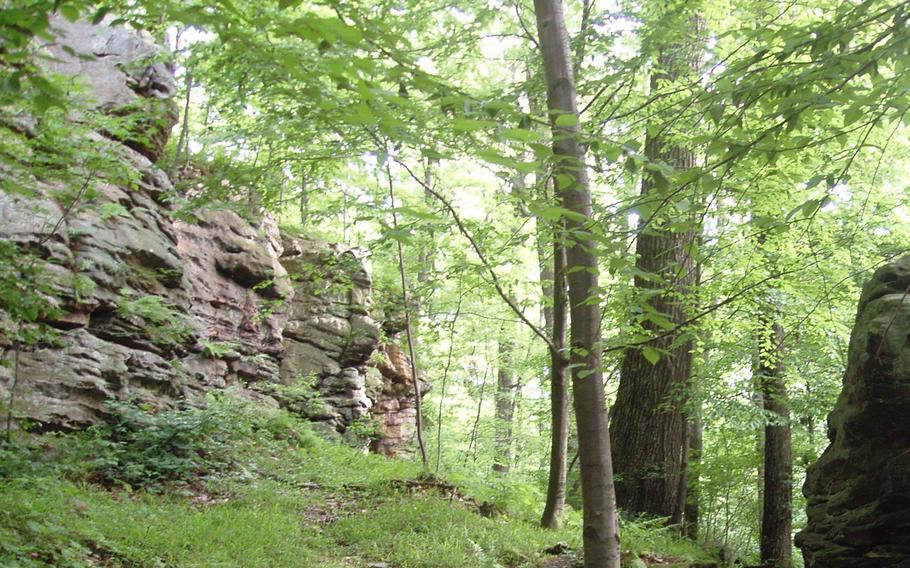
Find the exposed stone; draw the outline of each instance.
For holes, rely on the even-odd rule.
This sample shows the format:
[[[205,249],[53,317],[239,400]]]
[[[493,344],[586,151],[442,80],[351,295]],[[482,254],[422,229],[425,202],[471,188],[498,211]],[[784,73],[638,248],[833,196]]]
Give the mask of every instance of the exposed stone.
[[[74,82],[86,80],[90,101],[98,108],[111,114],[122,115],[142,111],[146,116],[137,135],[123,142],[153,160],[161,158],[171,128],[177,121],[177,111],[173,98],[176,93],[176,85],[172,73],[163,60],[163,50],[155,44],[148,32],[140,32],[126,26],[94,25],[84,21],[70,22],[61,16],[54,16],[50,22],[57,33],[56,40],[46,48],[54,58],[49,65],[55,71],[74,78]]]
[[[378,395],[373,396],[374,404],[371,415],[378,425],[383,437],[371,441],[370,446],[371,451],[391,456],[413,453],[410,443],[416,432],[416,398],[413,386],[413,375],[410,361],[401,348],[392,343],[386,343],[380,347],[378,356],[374,357],[373,365],[381,372],[382,380]],[[418,382],[421,397],[429,390],[429,383],[421,377]]]
[[[879,269],[864,287],[851,340],[842,392],[834,409],[828,417],[828,435],[830,443],[818,462],[808,467],[804,493],[807,498],[808,525],[795,539],[802,550],[807,568],[849,568],[910,567],[910,403],[910,255]]]
[[[57,330],[59,344],[20,350],[18,380],[9,366],[0,366],[0,396],[5,401],[14,382],[18,385],[15,415],[34,421],[43,429],[77,429],[104,419],[107,400],[134,397],[156,407],[172,406],[181,398],[201,403],[212,389],[234,388],[243,396],[285,406],[319,423],[319,427],[335,436],[357,437],[350,424],[377,414],[379,426],[391,428],[381,451],[391,453],[411,442],[414,395],[406,358],[395,346],[383,346],[397,364],[383,373],[368,364],[379,343],[380,326],[372,317],[372,290],[368,263],[358,251],[281,233],[271,216],[253,222],[228,209],[199,209],[192,220],[176,219],[165,197],[175,185],[151,160],[159,157],[173,122],[174,81],[148,35],[123,27],[96,26],[54,18],[63,39],[49,46],[55,71],[81,77],[95,107],[117,115],[148,107],[148,98],[160,103],[150,124],[151,146],[96,134],[97,143],[134,170],[138,186],[126,188],[105,179],[93,180],[94,198],[69,212],[54,198],[64,189],[30,179],[31,196],[0,194],[0,237],[39,254],[36,263],[55,290],[55,301],[65,314],[47,322]],[[0,310],[0,348],[10,355],[9,318]],[[151,298],[158,314],[151,318],[133,306]],[[116,214],[101,215],[98,208],[105,205]]]

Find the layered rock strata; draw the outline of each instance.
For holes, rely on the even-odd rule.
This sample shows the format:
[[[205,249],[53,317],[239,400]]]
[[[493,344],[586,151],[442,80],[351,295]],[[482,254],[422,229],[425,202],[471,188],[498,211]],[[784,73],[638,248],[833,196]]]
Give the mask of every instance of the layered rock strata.
[[[0,309],[0,348],[5,362],[19,362],[0,366],[0,397],[6,401],[15,383],[14,414],[46,429],[78,429],[102,419],[109,399],[131,398],[156,406],[170,406],[181,400],[200,401],[213,389],[233,388],[243,395],[285,404],[320,424],[327,433],[346,434],[359,422],[375,419],[380,436],[389,431],[379,450],[392,454],[403,451],[410,441],[414,395],[408,367],[377,368],[373,355],[379,347],[380,327],[373,318],[371,281],[366,262],[352,250],[282,233],[268,215],[252,221],[229,209],[200,209],[178,218],[171,197],[178,193],[171,179],[151,161],[160,157],[174,118],[174,82],[150,38],[124,27],[59,22],[60,42],[53,45],[54,69],[82,81],[91,106],[119,116],[143,108],[143,131],[124,140],[102,132],[91,134],[98,147],[116,157],[134,180],[132,188],[102,174],[85,174],[92,191],[73,203],[59,198],[74,192],[54,181],[25,180],[29,194],[0,193],[0,239],[32,253],[29,269],[53,289],[48,299],[60,310],[43,318],[55,336],[32,346],[17,345],[12,339],[19,325]]]

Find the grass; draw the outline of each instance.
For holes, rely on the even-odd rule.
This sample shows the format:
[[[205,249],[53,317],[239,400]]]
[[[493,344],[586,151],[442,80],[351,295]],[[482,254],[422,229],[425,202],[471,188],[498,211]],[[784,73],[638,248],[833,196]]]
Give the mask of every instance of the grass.
[[[398,568],[506,568],[555,566],[542,550],[564,541],[572,551],[580,548],[577,514],[571,516],[565,531],[549,532],[536,527],[537,511],[524,505],[526,500],[506,501],[538,491],[517,481],[490,485],[463,472],[459,478],[478,490],[463,502],[431,491],[409,491],[401,480],[413,480],[422,474],[419,464],[364,454],[347,447],[316,440],[298,423],[295,427],[305,434],[276,439],[266,432],[235,444],[232,468],[199,479],[149,491],[121,486],[103,486],[86,482],[84,464],[66,464],[67,456],[54,450],[52,459],[34,458],[25,474],[0,477],[0,565],[7,567],[241,567],[364,568],[379,563]],[[686,561],[705,560],[695,547],[670,536],[666,531],[643,525],[629,525],[624,547],[640,554],[659,552]],[[477,502],[496,499],[500,514],[490,519],[478,513]],[[66,436],[41,440],[37,446],[47,455],[47,447],[62,448],[70,445]]]

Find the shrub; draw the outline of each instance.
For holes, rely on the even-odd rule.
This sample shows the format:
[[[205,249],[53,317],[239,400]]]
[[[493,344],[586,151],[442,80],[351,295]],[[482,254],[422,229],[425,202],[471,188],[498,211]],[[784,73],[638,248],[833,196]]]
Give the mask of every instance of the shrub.
[[[205,408],[188,407],[152,412],[130,401],[107,403],[111,412],[109,423],[92,429],[96,456],[91,460],[90,471],[98,481],[123,484],[133,487],[156,487],[165,482],[184,482],[204,474],[226,469],[230,463],[229,442],[238,436],[245,427],[238,412],[223,404],[210,404]]]
[[[107,424],[91,429],[93,455],[90,461],[90,477],[105,483],[123,484],[135,488],[159,489],[167,483],[186,483],[201,477],[228,471],[235,463],[241,448],[248,443],[260,445],[280,440],[294,440],[298,446],[310,446],[315,438],[307,425],[284,411],[257,406],[226,393],[210,394],[205,408],[189,406],[154,412],[131,401],[109,403],[111,417]]]

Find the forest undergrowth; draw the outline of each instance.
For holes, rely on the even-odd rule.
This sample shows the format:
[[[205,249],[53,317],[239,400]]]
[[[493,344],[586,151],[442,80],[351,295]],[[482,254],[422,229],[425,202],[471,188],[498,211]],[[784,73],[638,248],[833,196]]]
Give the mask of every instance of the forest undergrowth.
[[[514,479],[464,470],[442,479],[426,473],[418,462],[372,455],[346,445],[328,442],[315,435],[308,424],[281,410],[268,409],[227,396],[210,399],[206,408],[188,407],[154,413],[133,403],[112,405],[110,423],[79,433],[21,437],[0,452],[0,565],[7,567],[327,567],[419,568],[440,567],[575,567],[580,549],[580,516],[572,512],[563,530],[549,532],[537,526],[541,488]],[[624,555],[629,566],[687,566],[709,560],[708,555],[656,523],[624,522]]]

